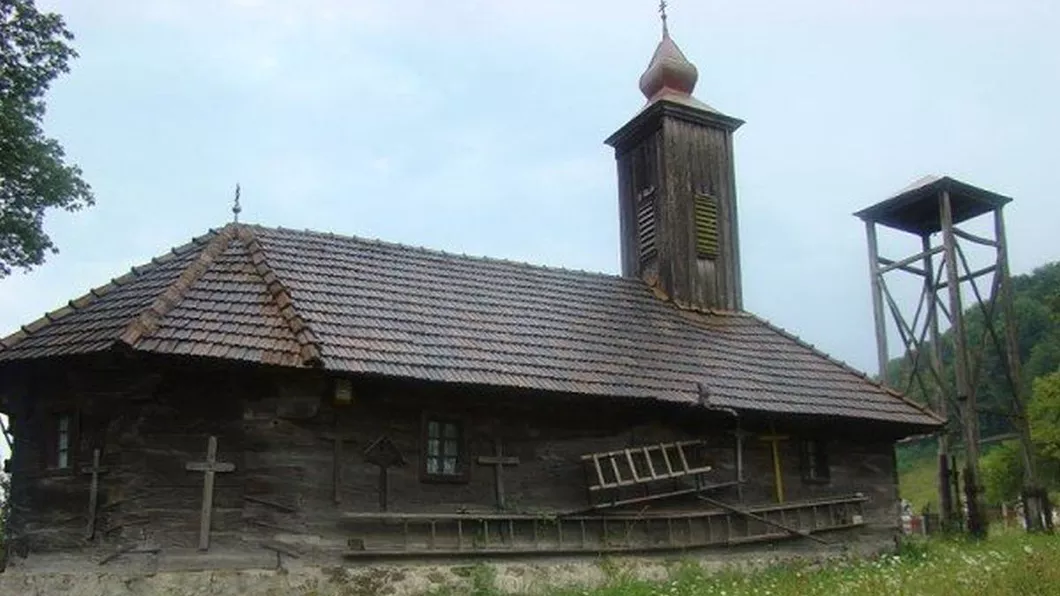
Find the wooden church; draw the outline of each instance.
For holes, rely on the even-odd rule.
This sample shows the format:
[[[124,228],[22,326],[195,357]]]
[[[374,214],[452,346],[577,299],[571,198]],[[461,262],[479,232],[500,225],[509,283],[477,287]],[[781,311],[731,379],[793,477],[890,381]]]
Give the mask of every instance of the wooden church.
[[[647,105],[608,139],[617,159],[622,276],[597,274],[457,255],[343,235],[234,223],[212,230],[27,325],[0,342],[0,407],[10,421],[8,564],[30,567],[56,561],[115,566],[153,558],[172,569],[204,563],[254,569],[284,556],[322,563],[365,558],[639,552],[773,547],[777,540],[811,548],[889,544],[897,528],[896,439],[939,428],[940,418],[742,308],[732,136],[742,122],[692,97],[698,74],[665,31],[640,84]]]

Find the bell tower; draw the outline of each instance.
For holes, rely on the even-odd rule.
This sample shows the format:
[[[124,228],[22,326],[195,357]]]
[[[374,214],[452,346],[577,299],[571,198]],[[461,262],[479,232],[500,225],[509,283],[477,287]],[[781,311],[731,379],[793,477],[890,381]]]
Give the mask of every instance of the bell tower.
[[[699,73],[669,36],[664,3],[659,7],[662,15],[662,37],[638,85],[648,101],[644,108],[605,141],[615,150],[618,174],[622,275],[641,278],[665,297],[684,307],[740,311],[742,307],[733,152],[733,132],[744,122],[718,111],[692,96]]]

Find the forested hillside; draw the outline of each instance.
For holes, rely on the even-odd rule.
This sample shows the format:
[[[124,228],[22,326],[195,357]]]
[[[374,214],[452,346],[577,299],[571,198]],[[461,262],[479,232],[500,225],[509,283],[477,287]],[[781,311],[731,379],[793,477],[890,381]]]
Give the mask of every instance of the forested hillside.
[[[1037,268],[1032,273],[1013,277],[1013,299],[1022,369],[1022,393],[1031,400],[1029,413],[1034,441],[1042,464],[1042,476],[1047,486],[1055,490],[1060,486],[1060,261]],[[982,438],[1003,437],[1014,432],[1013,422],[1002,413],[1011,411],[1011,397],[1003,360],[987,337],[982,368],[978,377],[977,390]],[[898,453],[903,497],[909,499],[918,510],[934,498],[935,440],[925,440],[901,445]],[[1013,499],[1018,493],[1021,471],[1016,443],[1010,439],[984,444],[982,461],[986,498],[990,503]],[[910,375],[909,359],[903,357],[892,360],[887,368],[890,385],[904,389],[909,386],[908,396],[926,403],[922,387]],[[980,339],[986,331],[982,309],[976,305],[965,312],[970,351],[976,350]],[[953,379],[953,337],[946,331],[940,341],[946,379]]]

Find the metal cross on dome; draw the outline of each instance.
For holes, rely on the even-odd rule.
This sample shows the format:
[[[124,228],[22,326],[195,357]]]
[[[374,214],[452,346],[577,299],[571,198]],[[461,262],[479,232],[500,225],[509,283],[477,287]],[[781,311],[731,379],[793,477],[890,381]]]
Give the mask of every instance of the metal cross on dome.
[[[232,208],[233,218],[234,223],[239,223],[239,215],[242,210],[240,202],[240,198],[241,192],[240,185],[237,183],[235,190],[234,203]]]
[[[661,18],[663,30],[664,35],[668,34],[667,19],[667,15],[666,10],[668,6],[666,0],[660,0],[659,7],[660,18]]]

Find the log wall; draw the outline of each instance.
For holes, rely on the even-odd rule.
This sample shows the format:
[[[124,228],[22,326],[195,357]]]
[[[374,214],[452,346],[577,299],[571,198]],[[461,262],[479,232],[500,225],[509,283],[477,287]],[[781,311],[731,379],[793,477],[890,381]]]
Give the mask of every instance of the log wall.
[[[121,359],[105,363],[63,364],[62,373],[47,367],[34,371],[17,408],[12,408],[15,435],[12,531],[22,552],[53,552],[147,541],[164,549],[193,549],[198,543],[204,474],[184,469],[187,463],[204,461],[208,436],[218,437],[218,460],[235,464],[235,471],[216,475],[210,548],[239,548],[278,538],[310,548],[345,549],[351,534],[340,522],[343,512],[380,512],[378,468],[364,459],[365,446],[385,435],[404,457],[406,464],[390,469],[388,511],[406,513],[497,513],[494,469],[473,463],[476,457],[494,454],[494,441],[500,438],[506,455],[519,458],[519,464],[503,470],[508,513],[545,514],[585,509],[588,505],[583,454],[686,439],[705,439],[714,470],[707,475],[711,483],[735,479],[733,418],[728,414],[617,402],[607,404],[583,398],[378,380],[355,380],[353,404],[338,407],[331,401],[333,380],[318,372],[254,368],[219,369],[202,363]],[[827,443],[832,480],[822,485],[802,481],[796,437],[828,434],[827,426],[812,430],[778,420],[746,419],[746,430],[765,432],[769,425],[794,437],[780,449],[787,501],[864,493],[866,522],[883,529],[894,527],[896,495],[893,443],[886,439],[866,441],[836,432]],[[421,474],[422,425],[425,411],[457,418],[464,423],[469,471],[465,482],[445,483],[425,482]],[[744,442],[744,486],[712,492],[711,496],[731,503],[764,504],[775,502],[770,444],[751,436]],[[49,470],[42,462],[45,434],[41,429],[48,412],[74,406],[80,415],[71,470]],[[96,447],[102,450],[102,466],[95,536],[86,541],[90,475],[81,472]],[[653,513],[703,509],[693,497],[651,503]],[[337,504],[334,483],[334,434],[345,436]]]

